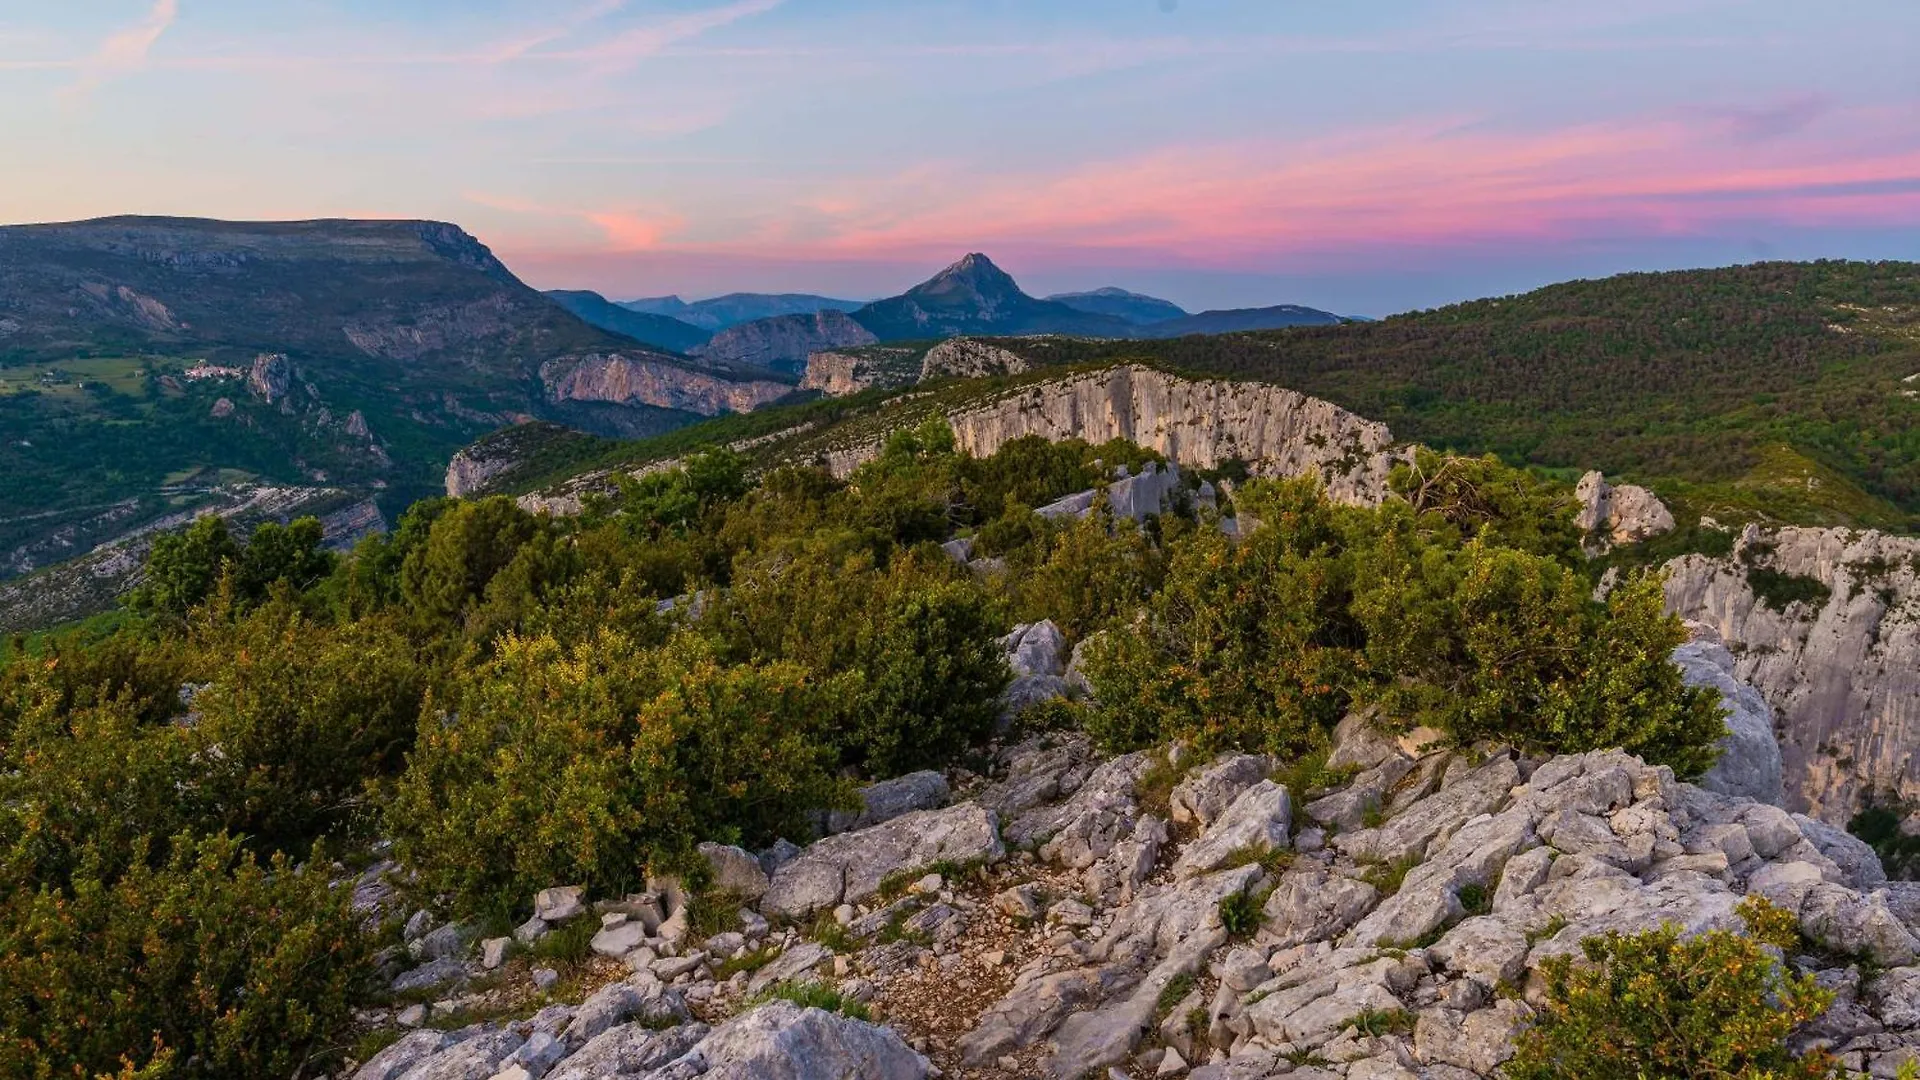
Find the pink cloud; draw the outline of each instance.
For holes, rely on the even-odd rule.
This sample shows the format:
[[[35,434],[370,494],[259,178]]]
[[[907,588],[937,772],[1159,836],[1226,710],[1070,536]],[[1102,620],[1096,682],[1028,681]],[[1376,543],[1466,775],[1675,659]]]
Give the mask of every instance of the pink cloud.
[[[179,13],[178,0],[155,0],[146,17],[138,23],[111,34],[92,54],[78,63],[79,79],[65,93],[70,97],[83,96],[107,81],[139,70],[146,65],[149,52],[176,20]]]
[[[1258,140],[1165,148],[1048,173],[982,175],[954,164],[930,163],[889,176],[802,194],[721,234],[664,246],[676,250],[804,257],[867,258],[937,255],[988,245],[1105,251],[1152,250],[1198,264],[1230,266],[1275,255],[1339,251],[1361,246],[1430,246],[1521,239],[1560,241],[1628,235],[1687,235],[1734,223],[1762,221],[1807,225],[1919,222],[1920,141],[1889,128],[1883,116],[1865,127],[1876,137],[1853,144],[1805,140],[1731,140],[1715,118],[1697,117],[1585,126],[1538,132],[1497,131],[1457,122],[1399,126],[1286,145]]]

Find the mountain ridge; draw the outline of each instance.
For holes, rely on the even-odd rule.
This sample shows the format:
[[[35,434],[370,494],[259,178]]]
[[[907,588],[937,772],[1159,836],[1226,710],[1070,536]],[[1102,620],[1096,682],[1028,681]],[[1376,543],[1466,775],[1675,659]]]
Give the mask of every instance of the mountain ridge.
[[[1061,303],[1089,313],[1110,315],[1143,325],[1185,317],[1190,313],[1178,305],[1163,299],[1113,286],[1106,286],[1086,291],[1058,293],[1047,296],[1046,300]]]
[[[546,290],[545,295],[591,325],[627,337],[656,348],[683,355],[707,342],[712,336],[711,332],[671,316],[633,310],[607,300],[602,294],[589,290]]]

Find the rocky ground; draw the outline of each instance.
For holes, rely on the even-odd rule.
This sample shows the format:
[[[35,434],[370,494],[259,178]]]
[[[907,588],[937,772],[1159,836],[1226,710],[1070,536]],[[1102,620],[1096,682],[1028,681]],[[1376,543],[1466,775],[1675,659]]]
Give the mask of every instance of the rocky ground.
[[[1495,1074],[1538,1001],[1541,963],[1609,930],[1738,928],[1737,903],[1755,893],[1796,914],[1809,949],[1788,959],[1837,993],[1836,1005],[1800,1039],[1831,1047],[1849,1069],[1886,1078],[1920,1055],[1920,885],[1887,881],[1874,852],[1842,831],[1737,792],[1738,773],[1708,791],[1618,752],[1536,759],[1495,746],[1450,751],[1417,734],[1388,738],[1357,715],[1341,726],[1328,766],[1312,778],[1255,755],[1206,760],[1154,751],[1101,760],[1078,734],[1037,735],[999,752],[985,775],[922,773],[869,787],[863,813],[835,815],[826,839],[757,854],[706,844],[715,882],[736,901],[714,914],[666,880],[635,896],[591,898],[561,887],[535,897],[537,915],[511,937],[476,942],[474,931],[415,916],[395,987],[434,1001],[367,1016],[369,1023],[414,1029],[349,1074],[355,1080],[749,1077],[1144,1077],[1454,1079]],[[517,950],[595,918],[594,961],[567,982]],[[1008,642],[1025,678],[1062,678],[1067,668],[1030,628]],[[384,897],[379,867],[361,883],[369,905]],[[503,1018],[438,1031],[479,1013]]]

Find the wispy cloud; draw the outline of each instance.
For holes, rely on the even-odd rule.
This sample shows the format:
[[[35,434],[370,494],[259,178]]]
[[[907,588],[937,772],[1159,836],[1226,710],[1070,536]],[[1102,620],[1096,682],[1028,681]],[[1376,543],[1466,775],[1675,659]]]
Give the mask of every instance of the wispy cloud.
[[[618,12],[626,6],[626,0],[595,0],[595,2],[576,9],[554,23],[498,43],[482,50],[478,58],[486,62],[504,63],[519,59],[544,46],[567,39],[591,24]]]
[[[70,100],[81,98],[108,81],[136,72],[146,66],[151,49],[174,23],[179,16],[179,0],[155,0],[146,17],[138,23],[113,33],[91,54],[78,63],[78,79],[64,92]]]
[[[777,8],[785,0],[738,0],[722,6],[691,12],[614,34],[604,41],[576,49],[530,54],[539,58],[582,62],[616,70],[648,57],[657,55],[672,46]]]

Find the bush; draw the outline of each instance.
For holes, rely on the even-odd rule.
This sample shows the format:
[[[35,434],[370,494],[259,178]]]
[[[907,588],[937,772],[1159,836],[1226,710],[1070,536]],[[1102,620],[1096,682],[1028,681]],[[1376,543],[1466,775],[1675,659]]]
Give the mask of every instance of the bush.
[[[1749,933],[1715,930],[1684,940],[1675,926],[1630,936],[1613,933],[1583,942],[1584,965],[1560,956],[1545,963],[1546,1001],[1506,1069],[1511,1080],[1629,1080],[1644,1076],[1734,1076],[1796,1078],[1838,1077],[1841,1071],[1823,1050],[1795,1057],[1785,1042],[1795,1030],[1819,1016],[1833,1000],[1832,992],[1820,989],[1812,975],[1792,975],[1771,950],[1797,945],[1793,916],[1753,896],[1739,908]]]
[[[165,856],[143,844],[124,874],[103,874],[100,855],[83,846],[71,887],[11,886],[0,923],[0,1075],[25,1078],[88,1076],[144,1069],[150,1077],[233,1077],[314,1075],[339,1056],[370,977],[372,944],[351,909],[351,890],[330,888],[324,873],[298,871],[283,857],[258,864],[233,837],[180,834],[165,842]]]
[[[505,914],[517,911],[536,890],[558,881],[578,882],[597,892],[618,892],[638,882],[647,870],[688,864],[695,844],[708,839],[760,845],[780,835],[803,835],[806,811],[844,804],[850,793],[832,777],[833,733],[851,722],[845,687],[815,680],[794,663],[723,665],[707,642],[685,633],[659,648],[643,649],[610,630],[572,648],[548,638],[505,638],[493,659],[455,678],[442,707],[433,707],[386,818],[403,862],[418,871],[426,892],[451,894],[468,913]]]
[[[893,776],[921,768],[941,766],[992,734],[998,710],[997,698],[1011,676],[996,639],[1003,623],[982,592],[970,583],[953,582],[915,589],[895,598],[859,644],[863,694],[859,719],[845,738],[843,760],[864,766],[872,776]]]
[[[1403,502],[1367,509],[1333,506],[1314,481],[1249,485],[1240,503],[1261,525],[1237,543],[1202,529],[1173,540],[1166,579],[1135,626],[1118,628],[1089,651],[1087,667],[1099,705],[1091,731],[1104,748],[1126,751],[1177,737],[1206,752],[1234,747],[1291,757],[1312,750],[1335,721],[1354,705],[1372,706],[1387,725],[1432,725],[1463,743],[1489,738],[1547,754],[1618,746],[1689,775],[1709,767],[1724,726],[1714,694],[1685,686],[1667,656],[1685,637],[1677,620],[1663,614],[1659,578],[1641,574],[1596,604],[1587,579],[1555,559],[1497,543],[1498,529],[1551,539],[1553,530],[1529,530],[1497,514],[1464,531],[1439,510],[1419,513]]]
[[[336,627],[313,622],[288,604],[274,603],[227,626],[210,620],[196,624],[197,675],[204,683],[192,701],[198,718],[190,736],[204,763],[192,783],[206,794],[209,818],[202,827],[247,835],[260,851],[301,850],[357,811],[367,783],[398,774],[412,741],[426,680],[409,643],[385,618],[368,618]]]

